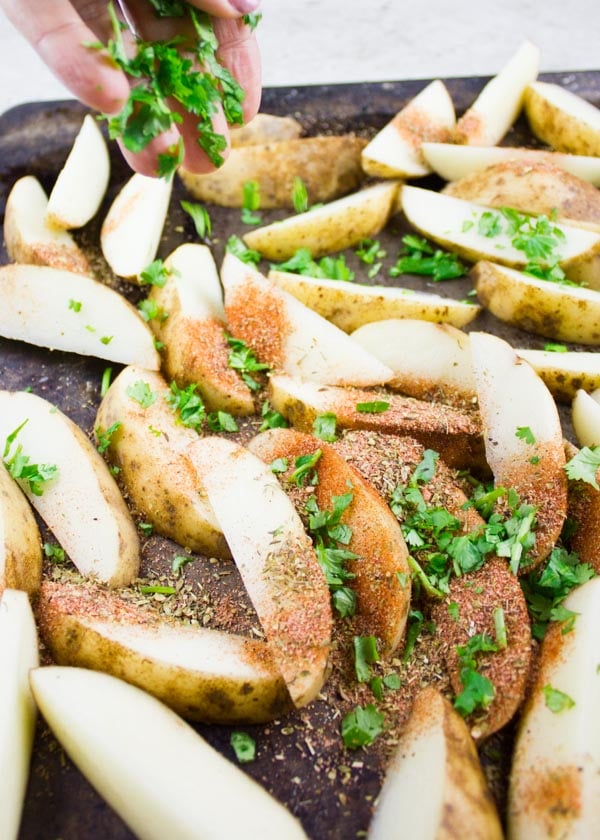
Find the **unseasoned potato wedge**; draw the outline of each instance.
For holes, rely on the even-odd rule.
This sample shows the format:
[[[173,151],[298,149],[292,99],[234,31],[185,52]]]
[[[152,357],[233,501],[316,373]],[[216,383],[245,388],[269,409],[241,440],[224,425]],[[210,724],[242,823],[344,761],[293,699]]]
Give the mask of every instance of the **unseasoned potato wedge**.
[[[582,155],[600,156],[600,110],[586,100],[558,85],[544,82],[535,82],[529,85],[525,93],[525,109],[532,131],[540,138],[558,151]]]
[[[22,590],[34,594],[39,588],[41,580],[42,564],[41,542],[38,527],[28,502],[16,483],[12,479],[0,463],[0,592],[6,588]]]
[[[559,352],[521,348],[514,348],[517,355],[527,361],[543,380],[555,398],[561,402],[570,403],[580,388],[588,392],[600,388],[600,353],[595,352],[573,351]]]
[[[180,168],[179,173],[185,186],[196,199],[227,207],[243,207],[244,183],[251,181],[257,183],[261,208],[293,208],[293,191],[295,178],[301,178],[306,188],[309,203],[331,201],[359,187],[364,177],[360,162],[360,155],[366,141],[352,135],[292,139],[270,142],[264,145],[244,145],[232,148],[224,165],[216,171],[208,174],[195,174]]]
[[[288,116],[284,117],[259,112],[251,121],[242,126],[233,126],[230,130],[231,147],[236,148],[244,146],[263,144],[271,142],[298,138],[302,133],[302,126],[296,119]]]

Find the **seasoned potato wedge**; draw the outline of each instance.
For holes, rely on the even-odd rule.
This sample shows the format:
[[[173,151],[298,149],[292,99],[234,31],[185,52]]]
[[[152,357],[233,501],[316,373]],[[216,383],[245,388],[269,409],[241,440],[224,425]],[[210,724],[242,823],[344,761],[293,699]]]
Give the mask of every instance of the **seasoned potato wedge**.
[[[464,326],[476,317],[480,308],[461,301],[425,292],[386,286],[370,286],[354,283],[346,283],[335,280],[319,279],[271,269],[268,276],[270,280],[346,332],[351,332],[366,324],[392,318],[417,318],[438,323],[448,323],[458,327]]]
[[[110,175],[110,161],[107,147],[96,119],[88,113],[85,117],[64,165],[57,178],[49,197],[45,220],[52,226],[69,229],[82,227],[95,215],[99,208],[107,188]]]
[[[408,395],[422,399],[439,399],[444,402],[459,403],[474,400],[476,395],[468,335],[450,325],[406,318],[384,320],[363,326],[353,332],[351,337],[393,370],[395,376],[386,384]]]
[[[354,388],[330,387],[281,375],[272,375],[269,382],[270,400],[274,408],[283,414],[297,430],[310,432],[317,416],[331,412],[335,414],[339,428],[367,429],[389,433],[413,436],[426,446],[438,451],[449,465],[461,467],[469,466],[484,467],[481,429],[478,418],[441,403],[432,403],[398,395]],[[366,407],[360,410],[357,406],[362,404]]]
[[[208,246],[189,243],[179,246],[163,263],[170,273],[163,287],[153,286],[149,296],[163,313],[149,322],[156,336],[164,345],[162,356],[164,374],[183,387],[195,382],[209,410],[222,410],[240,416],[254,413],[254,404],[251,392],[238,373],[228,366],[230,348],[226,340],[224,311],[221,286],[213,257]]]
[[[299,823],[253,780],[215,750],[173,712],[149,694],[114,677],[85,669],[55,666],[32,670],[30,678],[32,691],[39,708],[59,741],[75,763],[96,789],[119,814],[135,835],[143,840],[157,840],[168,837],[192,840],[199,837],[240,837],[245,835],[272,840],[307,840]]]
[[[408,220],[419,232],[468,260],[488,259],[514,268],[523,268],[530,261],[524,251],[516,249],[512,243],[514,236],[508,232],[508,227],[497,210],[461,199],[412,186],[402,186],[401,191],[402,208]],[[570,226],[555,224],[565,237],[557,250],[560,265],[569,279],[600,289],[600,234]],[[483,213],[490,214],[487,218],[497,218],[500,230],[497,235],[489,235],[479,231],[479,223]]]
[[[10,477],[4,466],[0,463],[0,594],[4,588],[23,590],[29,593],[35,593],[39,588],[41,580],[42,564],[41,542],[38,527],[28,502],[15,482]]]
[[[454,133],[454,143],[487,146],[496,144],[502,139],[514,122],[522,107],[527,86],[538,77],[540,53],[539,49],[529,41],[525,41],[498,74],[486,84],[472,105],[457,122]]]
[[[104,220],[100,234],[100,243],[104,257],[112,270],[118,275],[133,282],[138,282],[139,275],[155,258],[165,221],[172,190],[172,179],[154,178],[135,173],[125,184],[114,200]]]
[[[28,175],[21,178],[14,184],[7,198],[4,219],[4,240],[9,258],[15,262],[45,266],[85,275],[90,274],[90,266],[86,257],[68,232],[51,226],[46,221],[48,199],[39,181],[33,176]]]
[[[300,247],[308,248],[314,258],[357,245],[362,240],[376,235],[386,223],[393,209],[398,189],[397,182],[385,182],[369,187],[333,202],[272,224],[246,233],[243,238],[247,246],[260,252],[265,258],[275,261],[288,260]]]
[[[31,465],[51,465],[57,468],[55,474],[37,485],[20,478],[19,484],[37,511],[81,573],[114,587],[128,584],[137,577],[140,559],[137,531],[117,486],[105,463],[85,434],[67,417],[49,402],[31,393],[0,391],[0,440],[10,444],[4,459],[8,464],[16,457],[27,457]]]
[[[302,134],[302,126],[296,119],[288,116],[284,117],[259,112],[251,121],[242,126],[233,126],[230,130],[231,147],[236,148],[243,146],[255,145],[284,140],[289,140],[297,138]]]
[[[96,357],[124,364],[135,363],[156,371],[160,365],[160,358],[154,344],[152,333],[133,306],[121,295],[90,277],[45,266],[11,264],[0,267],[0,287],[3,303],[0,309],[0,336],[44,347]]]
[[[224,724],[256,723],[270,720],[290,710],[292,705],[286,688],[265,642],[237,635],[162,619],[97,587],[82,587],[74,584],[45,581],[42,586],[36,609],[41,634],[56,664],[89,668],[111,674],[147,691],[187,719]]]
[[[391,759],[368,833],[369,840],[399,840],[406,837],[416,840],[456,840],[464,837],[467,825],[469,840],[502,840],[503,834],[500,821],[479,762],[478,755],[466,725],[447,700],[434,687],[427,687],[417,695],[410,718]]]
[[[511,567],[514,573],[526,571],[539,564],[549,554],[560,534],[566,514],[567,488],[562,430],[555,402],[542,380],[526,362],[519,359],[508,343],[488,333],[470,333],[470,340],[480,413],[483,424],[487,460],[493,472],[496,486],[515,489],[521,502],[536,506],[536,543],[526,556],[511,553]]]
[[[572,419],[574,430],[580,445],[591,447],[600,445],[600,391],[597,390],[590,395],[580,388],[577,392],[573,400],[572,407]]]
[[[401,177],[412,178],[427,175],[431,170],[420,153],[420,146],[423,141],[443,142],[449,140],[456,121],[453,103],[445,85],[439,80],[434,80],[423,89],[406,105],[395,116],[369,143],[363,150],[361,158],[363,168],[366,173],[375,177],[392,178]]]
[[[514,751],[509,790],[508,819],[509,836],[515,840],[544,840],[562,837],[596,837],[600,829],[600,739],[597,728],[597,711],[600,700],[600,680],[598,676],[598,641],[600,634],[600,578],[596,578],[571,591],[563,606],[577,615],[572,628],[566,633],[562,622],[552,622],[546,634],[542,646],[537,677],[524,710]]]
[[[392,371],[350,338],[341,330],[267,279],[255,269],[228,253],[224,259],[221,276],[225,292],[225,306],[228,328],[232,335],[245,341],[256,353],[259,360],[270,365],[276,370],[326,384],[350,384],[367,386],[383,383],[392,377]]]
[[[448,143],[422,143],[421,152],[433,170],[447,181],[456,181],[472,173],[483,170],[490,166],[511,160],[534,163],[543,162],[559,167],[565,171],[596,186],[600,186],[600,158],[591,156],[574,155],[516,147],[482,146],[464,146]]]
[[[521,348],[514,348],[517,355],[529,363],[543,380],[555,398],[561,402],[570,403],[579,389],[590,391],[600,388],[600,353],[592,352],[577,352],[571,351],[559,352]]]
[[[558,151],[582,155],[600,156],[600,109],[573,93],[558,85],[542,82],[535,82],[529,85],[525,93],[525,111],[532,131],[540,138]]]
[[[96,419],[96,433],[99,438],[120,423],[110,436],[106,450],[110,462],[119,468],[119,476],[132,503],[157,532],[194,551],[220,557],[230,557],[230,552],[212,508],[201,491],[202,485],[184,450],[197,438],[197,432],[177,422],[177,417],[164,398],[169,392],[167,384],[159,374],[131,366],[123,370],[110,387],[99,408]],[[145,407],[135,398],[135,394],[147,390],[149,404]]]
[[[594,487],[587,481],[568,479],[568,500],[567,517],[572,526],[572,532],[567,543],[570,550],[577,553],[581,562],[589,564],[595,570],[596,574],[600,574],[600,491]],[[565,441],[565,452],[567,460],[571,459],[580,451],[572,444]]]
[[[343,135],[290,139],[259,144],[233,147],[225,164],[216,171],[208,174],[197,174],[181,169],[179,173],[184,185],[196,199],[227,207],[243,207],[243,184],[252,180],[257,183],[261,208],[294,208],[292,197],[295,178],[301,178],[306,187],[309,203],[331,201],[359,187],[364,177],[360,162],[360,155],[366,141],[353,135]]]
[[[329,590],[312,545],[299,516],[268,466],[248,450],[224,438],[208,437],[196,440],[187,450],[223,532],[266,636],[275,662],[283,677],[294,704],[299,707],[314,699],[325,681],[332,633],[332,619]]]
[[[499,266],[487,260],[481,260],[473,267],[471,274],[479,301],[498,318],[522,329],[560,341],[569,341],[592,345],[600,345],[600,294],[598,290],[563,285],[542,280],[507,267]]]
[[[403,639],[410,601],[410,572],[407,559],[408,551],[397,522],[387,505],[360,474],[329,445],[309,435],[290,429],[272,429],[260,434],[250,442],[249,449],[268,464],[279,458],[286,458],[289,466],[280,478],[283,487],[289,486],[289,475],[295,468],[295,459],[318,451],[322,453],[314,469],[318,477],[314,492],[320,510],[332,510],[332,497],[352,491],[352,502],[342,516],[341,522],[352,530],[352,538],[346,547],[359,558],[347,561],[346,567],[356,577],[347,584],[355,591],[361,635],[373,635],[381,639],[383,653],[392,653]],[[406,586],[400,585],[399,573],[407,580]]]
[[[0,774],[2,781],[0,788],[0,836],[9,840],[18,837],[20,820],[26,791],[35,728],[36,708],[30,692],[28,680],[29,670],[38,666],[38,644],[36,626],[27,595],[23,592],[7,589],[0,595],[0,667],[2,675],[0,682]]]
[[[532,215],[543,214],[564,223],[600,232],[600,192],[595,187],[558,167],[544,162],[509,160],[474,173],[446,186],[443,192],[448,195],[493,207],[511,207]]]

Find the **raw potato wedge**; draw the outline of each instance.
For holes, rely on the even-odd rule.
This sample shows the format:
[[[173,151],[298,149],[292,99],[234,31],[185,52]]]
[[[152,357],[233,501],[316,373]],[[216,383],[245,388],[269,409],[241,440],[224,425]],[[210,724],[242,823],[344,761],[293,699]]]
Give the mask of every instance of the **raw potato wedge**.
[[[283,117],[259,112],[251,121],[242,126],[235,126],[230,129],[231,148],[237,148],[243,146],[257,145],[271,142],[294,139],[299,137],[303,130],[301,124],[295,119],[289,116]]]
[[[529,363],[543,380],[555,398],[560,402],[571,403],[578,389],[582,389],[588,392],[600,388],[600,353],[594,352],[576,352],[572,351],[560,352],[514,348],[517,355]]]
[[[40,709],[58,739],[76,765],[140,840],[195,840],[199,837],[229,838],[246,836],[277,840],[283,837],[298,840],[306,836],[289,812],[248,776],[212,748],[173,712],[149,694],[114,677],[85,669],[55,666],[32,671],[30,678],[33,694]]]
[[[471,275],[480,303],[499,319],[522,329],[560,341],[568,341],[592,345],[600,345],[600,292],[595,289],[562,285],[539,279],[516,270],[497,265],[487,260],[481,260],[472,268]]]
[[[410,602],[410,570],[408,564],[408,552],[397,521],[388,506],[366,481],[334,448],[310,435],[280,428],[266,431],[254,438],[249,445],[250,450],[268,464],[279,458],[286,458],[289,465],[288,471],[279,477],[285,489],[297,458],[322,450],[315,469],[318,479],[314,491],[319,510],[332,510],[332,496],[340,496],[352,490],[352,501],[342,517],[342,523],[352,530],[352,538],[346,547],[359,558],[347,561],[345,567],[356,577],[347,584],[356,592],[361,635],[373,635],[381,639],[383,653],[393,653],[403,638]],[[408,583],[402,587],[398,574],[403,575]]]
[[[363,168],[367,174],[377,177],[390,178],[401,177],[412,178],[427,175],[431,170],[424,160],[420,152],[421,143],[425,141],[436,142],[444,142],[450,139],[456,121],[453,103],[445,86],[440,80],[434,80],[416,95],[369,143],[363,151],[361,159]]]
[[[153,335],[134,307],[121,295],[90,277],[44,266],[12,264],[0,267],[0,291],[3,302],[0,311],[0,335],[6,338],[23,341],[40,346],[90,356],[124,364],[134,363],[156,371],[160,366],[160,358],[154,344]]]
[[[154,178],[135,173],[125,184],[114,200],[104,220],[100,234],[100,243],[103,255],[114,273],[133,282],[138,282],[139,275],[155,258],[164,225],[172,191],[172,179]]]
[[[0,667],[2,675],[0,682],[0,777],[2,781],[0,788],[0,836],[5,840],[15,840],[19,835],[19,826],[26,790],[34,737],[36,710],[29,687],[28,677],[30,668],[38,667],[38,643],[35,622],[26,593],[6,588],[0,596]]]
[[[446,186],[443,190],[444,194],[497,208],[510,207],[532,215],[545,215],[564,223],[600,232],[600,192],[595,187],[558,167],[544,162],[509,160],[474,173]]]
[[[574,527],[568,543],[569,550],[577,553],[581,563],[587,563],[595,570],[596,574],[600,574],[600,491],[586,481],[568,479],[568,500],[567,517]],[[579,451],[573,444],[565,441],[565,453],[568,460],[572,459]]]
[[[600,700],[600,680],[598,673],[600,622],[600,578],[595,578],[572,591],[564,602],[564,607],[577,614],[572,628],[566,633],[562,622],[551,623],[542,644],[538,675],[524,710],[514,751],[510,781],[508,811],[508,836],[513,840],[547,840],[551,838],[592,838],[600,835],[600,740],[597,729],[597,711]]]
[[[180,246],[163,263],[170,273],[164,286],[153,286],[149,296],[166,316],[151,319],[149,323],[157,339],[164,344],[162,354],[164,374],[171,380],[175,380],[182,388],[195,382],[208,410],[222,410],[239,416],[254,413],[254,404],[251,392],[238,373],[228,366],[230,348],[226,339],[222,291],[215,263],[209,248],[204,245],[188,243]]]
[[[495,485],[514,489],[519,495],[520,501],[536,506],[536,542],[526,557],[511,557],[511,567],[515,573],[529,570],[543,561],[553,547],[560,534],[566,514],[567,488],[562,430],[555,402],[542,380],[526,362],[519,359],[508,343],[488,333],[470,333],[470,340],[480,413],[483,425],[487,460],[493,472]]]
[[[245,341],[255,352],[259,360],[270,365],[276,370],[317,382],[335,385],[350,384],[366,386],[380,384],[392,377],[392,371],[350,338],[341,330],[267,279],[255,269],[228,253],[224,259],[221,276],[225,292],[225,309],[228,328],[232,335]]]
[[[308,248],[314,258],[357,245],[362,239],[374,237],[385,225],[394,207],[398,189],[397,182],[385,182],[369,187],[333,202],[247,233],[242,237],[249,248],[256,249],[267,259],[274,261],[288,260],[300,247]]]
[[[333,200],[358,188],[364,179],[359,156],[367,141],[351,135],[291,139],[272,142],[262,145],[246,145],[232,148],[224,165],[216,171],[208,174],[195,174],[179,169],[180,176],[186,188],[196,199],[227,207],[243,207],[243,185],[250,180],[257,183],[261,209],[294,207],[292,198],[295,178],[301,178],[306,188],[310,204]]]
[[[600,110],[581,97],[555,84],[535,82],[529,85],[525,93],[525,110],[531,129],[535,135],[558,151],[582,155],[600,156]]]
[[[464,258],[474,262],[480,259],[487,259],[515,268],[524,268],[529,261],[525,253],[512,245],[512,235],[507,233],[507,226],[502,223],[502,216],[496,209],[416,187],[402,186],[401,191],[402,208],[407,219],[419,232]],[[565,238],[557,250],[560,265],[570,280],[581,283],[586,283],[593,288],[600,288],[600,234],[570,226],[555,224],[556,228],[562,231]],[[496,215],[502,225],[502,232],[495,236],[487,236],[479,232],[478,223],[484,212]]]
[[[287,418],[294,427],[301,431],[310,432],[317,416],[331,412],[335,414],[339,428],[366,429],[388,433],[412,436],[424,445],[437,451],[449,465],[461,468],[467,466],[484,467],[481,428],[477,417],[441,403],[431,403],[395,394],[351,388],[326,386],[281,375],[271,375],[269,383],[269,398],[273,407]],[[389,404],[386,410],[358,410],[356,405],[376,403],[380,401]]]
[[[400,840],[409,836],[413,840],[457,840],[464,837],[467,825],[469,840],[502,840],[503,834],[499,818],[480,765],[476,749],[464,722],[443,695],[432,687],[427,687],[417,695],[410,718],[391,759],[368,833],[368,840]]]
[[[394,371],[394,377],[386,384],[408,395],[422,399],[435,399],[456,404],[467,401],[473,402],[476,395],[468,335],[450,325],[406,318],[384,320],[366,325],[353,332],[351,337]]]
[[[325,680],[332,629],[332,617],[328,587],[310,540],[297,513],[268,466],[246,449],[224,438],[209,437],[198,440],[188,448],[187,452],[199,475],[207,496],[222,529],[271,649],[275,661],[284,679],[294,704],[299,707],[307,704],[318,694]]]
[[[46,221],[54,227],[70,229],[82,227],[95,215],[99,208],[107,188],[110,175],[110,161],[106,144],[95,118],[88,114],[84,119],[82,125],[64,165],[58,176],[50,195],[46,212]]]
[[[39,181],[33,176],[24,176],[14,184],[7,198],[4,219],[4,240],[9,258],[14,262],[45,266],[85,275],[89,275],[91,271],[88,260],[67,231],[52,227],[46,221],[48,199]]]
[[[521,147],[479,146],[464,146],[448,143],[422,143],[421,150],[423,156],[434,171],[447,181],[456,181],[472,173],[483,170],[490,166],[511,160],[534,163],[543,162],[559,167],[569,173],[598,187],[600,186],[600,158],[591,156],[575,155],[529,149]]]
[[[56,664],[89,668],[111,674],[145,690],[187,719],[220,724],[237,724],[265,722],[285,714],[292,706],[287,690],[264,641],[163,619],[99,588],[44,581],[36,609],[41,634]]]
[[[21,456],[29,457],[29,465],[55,465],[58,473],[40,487],[41,495],[36,495],[25,480],[19,480],[20,486],[82,575],[94,578],[113,587],[129,584],[137,577],[140,559],[137,531],[117,486],[105,463],[85,434],[52,404],[32,393],[0,391],[0,443],[23,425],[3,459],[8,463],[22,446]]]
[[[454,133],[454,143],[461,144],[488,146],[496,145],[504,136],[515,121],[522,107],[527,86],[537,78],[539,67],[540,50],[529,41],[525,41],[498,74],[486,84],[472,105],[457,122]]]
[[[572,420],[575,433],[578,441],[581,446],[585,446],[592,447],[600,445],[600,391],[596,391],[591,395],[582,390],[578,390],[573,400],[572,407]]]
[[[31,595],[39,589],[41,580],[42,564],[41,542],[38,527],[28,502],[15,482],[9,475],[4,466],[0,464],[0,594],[4,588],[23,590]]]
[[[384,286],[371,286],[326,279],[319,279],[271,269],[267,277],[309,307],[344,331],[351,332],[366,324],[392,318],[414,318],[441,323],[449,323],[460,328],[473,320],[480,311],[479,307],[453,299],[415,290]]]
[[[119,468],[119,476],[133,505],[154,528],[159,533],[196,552],[224,558],[231,556],[217,519],[202,490],[201,483],[184,450],[197,439],[197,432],[177,422],[177,417],[164,398],[169,392],[166,381],[158,374],[132,366],[123,370],[110,387],[99,408],[96,419],[96,433],[99,437],[117,424],[121,425],[111,434],[106,453],[111,463]],[[130,394],[146,386],[149,394],[157,395],[152,404],[145,407]]]

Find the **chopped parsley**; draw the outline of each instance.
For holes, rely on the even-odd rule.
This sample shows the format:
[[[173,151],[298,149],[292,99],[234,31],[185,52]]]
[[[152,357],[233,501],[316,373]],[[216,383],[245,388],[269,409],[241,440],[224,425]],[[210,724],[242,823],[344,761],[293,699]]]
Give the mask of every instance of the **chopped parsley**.
[[[171,273],[170,269],[166,267],[161,259],[155,259],[141,272],[139,277],[140,285],[148,285],[160,287],[164,287]]]
[[[495,637],[498,649],[505,649],[508,643],[506,626],[504,609],[500,606],[499,606],[494,609],[493,614]]]
[[[256,756],[256,744],[253,738],[245,732],[236,731],[231,734],[230,739],[230,743],[233,749],[239,763],[248,763],[254,761]]]
[[[258,431],[263,431],[274,428],[287,428],[289,424],[285,417],[277,411],[271,408],[269,403],[266,399],[263,403],[261,410],[262,421]]]
[[[127,395],[138,403],[142,408],[146,409],[153,405],[158,397],[157,393],[151,390],[150,386],[146,381],[138,380],[133,384],[128,386],[126,390]]]
[[[524,442],[529,445],[533,445],[536,443],[536,439],[532,431],[527,425],[523,427],[517,427],[515,434],[516,437]]]
[[[335,414],[331,412],[329,412],[322,415],[318,415],[313,422],[313,434],[318,438],[326,442],[333,442],[337,440],[336,428],[337,424],[337,418]]]
[[[294,273],[318,279],[329,279],[350,281],[354,280],[355,274],[347,265],[343,253],[335,257],[326,256],[317,261],[313,260],[310,250],[306,248],[299,248],[287,262],[270,264],[272,269],[290,273]]]
[[[305,184],[301,177],[295,176],[294,179],[292,191],[292,203],[296,213],[303,213],[309,210],[308,194]]]
[[[368,413],[372,414],[377,413],[383,413],[387,411],[390,405],[389,401],[372,401],[368,402],[360,402],[356,404],[356,410],[360,413]]]
[[[139,588],[140,593],[147,595],[155,595],[155,594],[168,596],[176,594],[176,588],[171,586],[165,585],[141,585]]]
[[[356,677],[359,682],[368,682],[371,678],[371,665],[381,660],[377,648],[377,639],[373,636],[354,636],[353,642]]]
[[[64,563],[66,558],[64,549],[56,544],[45,542],[43,546],[44,553],[46,557],[56,564],[60,564]]]
[[[250,225],[260,224],[262,220],[260,214],[257,213],[260,207],[260,198],[259,183],[254,180],[249,180],[243,183],[242,192],[242,209],[241,220],[243,224]]]
[[[193,429],[200,435],[205,425],[213,432],[237,432],[238,428],[236,421],[229,413],[219,410],[208,413],[201,395],[196,392],[197,384],[193,383],[181,389],[174,380],[169,386],[170,392],[166,394],[165,399],[178,418],[178,422],[187,427]]]
[[[138,522],[138,528],[146,537],[150,537],[153,532],[153,524],[149,522]]]
[[[194,560],[194,556],[189,554],[182,555],[174,555],[171,565],[171,569],[173,573],[178,574],[186,565]]]
[[[298,486],[303,486],[309,478],[310,474],[315,468],[322,455],[322,450],[318,448],[315,452],[297,457],[295,460],[295,469],[289,476],[288,480]],[[310,480],[311,485],[316,483],[316,473]]]
[[[584,447],[566,463],[564,468],[567,475],[570,480],[578,480],[583,481],[589,484],[597,490],[600,490],[597,480],[597,472],[600,467],[600,446]]]
[[[140,314],[145,321],[148,322],[152,320],[156,320],[163,321],[167,319],[168,315],[152,298],[147,298],[142,300],[137,304],[137,308]]]
[[[402,241],[405,246],[405,251],[401,253],[396,263],[390,270],[390,276],[395,277],[407,273],[431,276],[435,282],[463,277],[467,271],[466,267],[461,263],[457,255],[435,248],[425,239],[410,234],[403,237]]]
[[[181,208],[190,216],[194,224],[197,235],[201,239],[210,239],[212,231],[212,224],[210,216],[206,207],[202,204],[181,200],[180,203]]]
[[[101,382],[100,395],[102,399],[105,396],[110,386],[112,374],[112,367],[108,367],[104,369]]]
[[[245,24],[250,27],[251,31],[254,31],[262,18],[262,13],[251,13],[243,15],[242,19]]]
[[[355,251],[355,253],[362,262],[369,265],[374,265],[376,261],[383,259],[386,255],[386,251],[382,248],[380,243],[378,240],[368,239],[362,239]]]
[[[553,713],[558,714],[575,706],[575,701],[567,694],[547,684],[542,689],[544,696],[545,706]]]
[[[100,454],[104,454],[110,446],[112,437],[115,433],[122,425],[121,421],[116,421],[104,432],[99,425],[95,430],[98,441],[97,449]]]
[[[555,343],[551,342],[544,345],[544,351],[549,352],[555,352],[560,353],[567,352],[568,350],[567,346],[563,344]]]
[[[368,704],[364,707],[358,706],[344,717],[341,726],[341,733],[345,747],[352,750],[369,745],[384,731],[384,715],[377,710],[374,704]]]
[[[24,454],[22,445],[18,444],[11,456],[12,446],[22,429],[28,422],[28,418],[7,436],[3,453],[4,464],[11,477],[27,484],[31,493],[36,496],[42,496],[47,482],[54,480],[59,476],[58,466],[50,464],[30,464],[30,457]]]
[[[495,698],[495,690],[492,682],[478,671],[478,657],[481,653],[496,652],[498,647],[487,634],[475,634],[469,638],[467,645],[456,647],[460,670],[460,679],[464,689],[454,698],[454,707],[461,715],[466,716],[478,709],[486,709]]]
[[[272,472],[276,474],[281,474],[285,473],[288,469],[289,465],[287,457],[280,457],[271,462],[269,466]]]
[[[230,348],[228,359],[228,366],[239,373],[242,379],[249,388],[253,391],[260,390],[260,382],[250,375],[255,372],[263,372],[272,369],[269,364],[259,362],[254,351],[241,339],[228,335],[227,334],[226,338]]]
[[[69,302],[68,308],[73,311],[77,313],[81,311],[82,306],[82,302],[72,299],[70,299]]]
[[[258,251],[248,248],[238,236],[233,235],[229,237],[226,246],[226,251],[232,254],[245,263],[257,265],[261,259],[261,255]]]

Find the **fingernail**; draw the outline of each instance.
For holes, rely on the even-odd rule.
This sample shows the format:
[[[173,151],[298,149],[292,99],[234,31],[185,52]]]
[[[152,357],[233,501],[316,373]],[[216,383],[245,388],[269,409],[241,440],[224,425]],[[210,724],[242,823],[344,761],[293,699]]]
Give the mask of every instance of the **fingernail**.
[[[230,5],[239,12],[244,14],[253,12],[257,9],[260,4],[260,0],[229,0]]]

